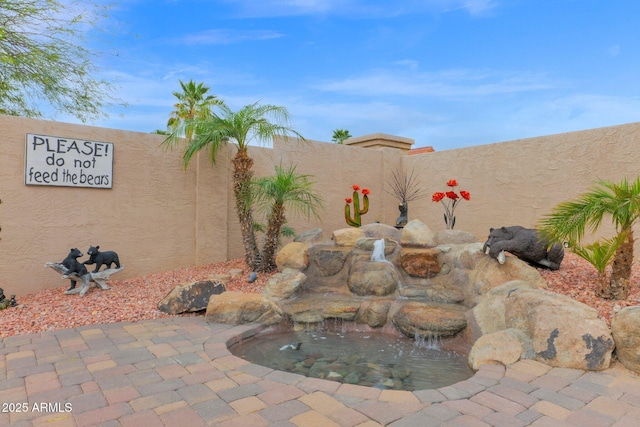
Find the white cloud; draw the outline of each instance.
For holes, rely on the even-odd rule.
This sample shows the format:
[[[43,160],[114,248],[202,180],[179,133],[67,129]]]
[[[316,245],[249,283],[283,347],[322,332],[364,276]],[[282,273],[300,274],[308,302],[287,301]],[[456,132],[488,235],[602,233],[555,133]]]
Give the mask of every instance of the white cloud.
[[[369,73],[340,80],[322,82],[315,85],[315,89],[322,91],[371,96],[379,95],[424,96],[448,98],[468,96],[480,96],[545,90],[551,88],[552,84],[546,81],[543,75],[528,73],[514,73],[510,75],[489,70],[447,70],[434,73],[408,73],[402,70],[376,70]]]
[[[189,34],[178,40],[188,45],[204,45],[227,44],[238,43],[246,41],[263,40],[273,39],[283,37],[283,34],[275,31],[265,30],[250,30],[242,31],[227,29],[213,29],[202,32]]]

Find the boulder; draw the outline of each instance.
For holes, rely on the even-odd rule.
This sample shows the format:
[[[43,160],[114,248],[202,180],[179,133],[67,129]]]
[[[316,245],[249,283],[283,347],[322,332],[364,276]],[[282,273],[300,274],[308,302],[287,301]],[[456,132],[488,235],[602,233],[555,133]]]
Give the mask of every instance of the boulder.
[[[421,247],[426,248],[435,247],[437,243],[435,235],[428,226],[421,221],[416,219],[415,219],[408,222],[403,228],[400,241],[403,247]]]
[[[355,319],[360,309],[361,302],[338,296],[310,295],[305,296],[283,302],[283,308],[293,322],[304,324],[323,322],[327,319],[341,319],[351,321]]]
[[[499,363],[504,365],[508,365],[516,362],[524,356],[533,352],[531,343],[527,336],[521,331],[517,329],[510,328],[482,336],[475,342],[469,354],[468,359],[469,366],[477,371],[481,365],[491,363]]]
[[[352,264],[347,284],[351,292],[360,296],[386,296],[392,294],[397,290],[398,278],[395,268],[391,262],[375,262],[358,260]]]
[[[310,255],[310,263],[313,264],[318,275],[325,277],[334,275],[341,271],[349,254],[350,248],[330,246],[320,246],[312,249]]]
[[[589,370],[602,370],[609,367],[612,352],[614,348],[614,341],[606,322],[599,318],[596,310],[567,296],[540,289],[528,290],[523,289],[515,292],[505,299],[505,317],[507,321],[507,327],[513,327],[522,330],[531,339],[536,355],[536,359],[551,366]]]
[[[410,337],[436,335],[442,337],[454,336],[466,327],[466,308],[460,305],[455,304],[433,303],[425,303],[412,301],[406,303],[393,315],[392,320],[393,324],[405,335]]]
[[[452,230],[447,229],[443,230],[439,230],[436,234],[436,240],[439,245],[446,244],[467,244],[479,242],[478,241],[477,237],[471,233],[463,231],[457,230]]]
[[[282,273],[277,273],[270,278],[269,279],[263,291],[263,295],[275,300],[281,300],[289,298],[298,292],[299,288],[304,285],[306,279],[306,275],[298,270],[289,268],[285,268]]]
[[[491,289],[513,280],[522,280],[528,282],[536,287],[543,288],[547,288],[547,283],[537,270],[518,258],[510,256],[506,257],[505,263],[501,264],[492,258],[485,256],[478,261],[475,268],[475,273],[471,278],[469,294],[474,295],[482,295],[486,293]]]
[[[266,297],[256,294],[247,294],[239,292],[225,292],[219,295],[213,295],[209,298],[209,302],[206,309],[205,320],[211,323],[242,324],[249,323],[261,323],[267,325],[271,325],[279,323],[282,319],[282,312],[280,307]]]
[[[374,252],[374,243],[381,239],[371,238],[364,238],[358,240],[355,245],[355,248],[361,250],[369,252]],[[384,238],[385,245],[384,248],[384,255],[390,255],[396,249],[397,245],[397,241],[388,238]]]
[[[525,289],[525,290],[538,289],[528,282],[520,280],[513,280],[490,290],[469,313],[468,324],[468,331],[471,341],[477,341],[482,335],[490,334],[507,329],[507,323],[505,317],[505,299],[517,291]]]
[[[305,243],[309,246],[318,244],[327,243],[329,239],[325,237],[321,228],[314,228],[316,229],[307,230],[302,233],[293,240],[295,242]]]
[[[205,280],[191,283],[182,284],[175,287],[159,302],[157,306],[159,310],[172,315],[188,312],[202,311],[206,309],[211,295],[221,294],[226,290],[224,284],[217,281]]]
[[[396,242],[400,241],[400,231],[394,227],[386,224],[378,223],[373,223],[364,225],[360,229],[365,232],[365,237],[369,238],[378,239],[384,238],[390,240],[392,240]]]
[[[364,323],[374,328],[381,327],[387,324],[387,319],[390,307],[391,307],[391,301],[385,300],[377,300],[372,301],[370,300],[363,303],[360,309],[358,316],[357,321]]]
[[[400,263],[405,272],[411,276],[423,278],[431,278],[436,276],[440,271],[440,266],[438,260],[439,250],[434,249],[403,248],[400,255]]]
[[[613,316],[611,323],[612,332],[616,347],[615,351],[618,359],[625,367],[637,373],[640,373],[640,336],[638,332],[640,329],[640,306],[630,306],[622,309]]]
[[[307,268],[309,261],[309,254],[308,247],[305,243],[299,242],[291,242],[280,249],[276,257],[276,264],[278,271],[282,271],[287,268],[303,270]]]
[[[366,237],[364,230],[361,228],[350,227],[352,228],[347,228],[335,230],[332,235],[332,239],[337,246],[342,246],[353,247],[359,239]]]

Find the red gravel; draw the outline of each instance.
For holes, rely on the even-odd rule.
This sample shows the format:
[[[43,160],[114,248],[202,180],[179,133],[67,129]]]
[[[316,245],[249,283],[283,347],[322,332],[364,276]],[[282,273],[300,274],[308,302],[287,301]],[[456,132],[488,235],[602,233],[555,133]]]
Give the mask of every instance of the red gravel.
[[[239,291],[249,293],[258,293],[262,291],[271,274],[259,274],[257,280],[248,284],[250,270],[242,258],[204,266],[191,267],[125,280],[112,280],[108,282],[111,289],[104,292],[93,286],[83,297],[76,295],[65,295],[64,291],[68,289],[69,281],[61,281],[65,286],[42,291],[17,298],[18,306],[0,311],[0,337],[5,337],[61,329],[72,328],[85,325],[171,317],[157,309],[157,304],[177,285],[206,279],[212,274],[228,274],[230,270],[241,269],[243,273],[232,278],[226,286],[227,291]]]
[[[185,268],[132,279],[108,281],[111,290],[103,291],[93,287],[83,297],[63,294],[68,285],[31,294],[18,298],[18,307],[10,308],[0,311],[0,337],[27,334],[59,329],[72,328],[85,325],[170,317],[157,309],[157,303],[172,289],[179,284],[202,280],[215,273],[227,273],[233,269],[242,269],[243,273],[233,278],[226,286],[227,291],[238,291],[250,293],[260,293],[271,275],[260,274],[253,284],[248,283],[250,270],[241,258],[220,263],[203,266]],[[632,288],[627,299],[623,301],[604,300],[595,296],[597,272],[588,262],[571,253],[567,253],[559,271],[538,270],[549,284],[550,290],[570,296],[598,310],[600,317],[609,324],[612,314],[626,306],[637,305],[640,299],[640,267],[634,265],[632,279]]]

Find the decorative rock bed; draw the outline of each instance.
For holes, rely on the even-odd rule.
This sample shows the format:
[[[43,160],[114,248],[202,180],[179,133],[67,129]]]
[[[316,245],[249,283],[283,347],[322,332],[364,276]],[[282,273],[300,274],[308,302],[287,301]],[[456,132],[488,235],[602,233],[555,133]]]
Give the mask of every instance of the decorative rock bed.
[[[271,278],[262,295],[226,292],[210,297],[205,318],[211,322],[235,323],[259,322],[269,325],[292,323],[295,328],[306,328],[330,319],[341,319],[386,332],[399,333],[412,337],[441,336],[464,336],[470,346],[469,364],[475,368],[486,362],[512,363],[520,359],[535,359],[556,367],[601,370],[609,366],[614,343],[610,330],[593,309],[570,298],[544,290],[546,283],[537,270],[514,257],[508,257],[503,265],[482,253],[482,245],[473,235],[461,231],[445,230],[434,233],[422,222],[414,219],[401,230],[381,224],[336,230],[328,240],[319,229],[309,231],[281,249],[276,260],[279,272]],[[371,261],[374,242],[383,239],[386,261]]]

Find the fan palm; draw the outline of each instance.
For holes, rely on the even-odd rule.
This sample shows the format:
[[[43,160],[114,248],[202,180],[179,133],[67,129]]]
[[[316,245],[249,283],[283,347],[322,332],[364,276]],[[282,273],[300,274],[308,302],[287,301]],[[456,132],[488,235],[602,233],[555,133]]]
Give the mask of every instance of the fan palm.
[[[217,156],[221,149],[229,143],[234,144],[238,150],[232,160],[233,170],[232,180],[237,213],[244,245],[246,262],[254,271],[260,264],[259,253],[253,228],[254,224],[249,185],[253,177],[253,160],[248,154],[249,142],[267,143],[272,141],[275,136],[293,136],[304,139],[301,135],[290,127],[288,111],[284,107],[254,103],[246,106],[238,111],[233,111],[225,104],[219,105],[219,112],[212,112],[209,117],[188,119],[181,123],[178,129],[193,129],[192,137],[187,140],[187,145],[183,155],[185,169],[194,155],[204,148],[208,148],[211,162],[215,164]],[[179,139],[180,132],[174,132],[162,143],[168,146],[175,145]]]
[[[312,188],[315,183],[310,180],[310,176],[298,174],[294,165],[286,169],[281,165],[275,167],[276,175],[254,180],[251,184],[252,189],[251,194],[253,203],[260,209],[266,212],[267,220],[267,226],[265,234],[265,240],[261,256],[261,261],[257,271],[264,272],[271,272],[276,268],[275,256],[283,229],[287,221],[286,212],[291,211],[295,214],[301,214],[308,218],[312,216],[318,217],[318,211],[322,204],[322,197]]]
[[[623,299],[627,297],[633,257],[634,238],[632,228],[640,216],[640,176],[634,182],[630,182],[625,178],[619,183],[601,180],[591,190],[572,201],[564,202],[555,207],[552,212],[541,220],[540,224],[542,233],[551,241],[567,241],[579,244],[587,228],[593,232],[597,230],[605,216],[609,216],[616,228],[620,241],[613,257],[612,270],[608,288],[602,291],[603,297],[613,299]]]
[[[192,137],[193,128],[181,128],[181,125],[186,121],[197,119],[203,119],[210,116],[212,107],[217,105],[221,105],[224,102],[213,95],[206,95],[210,88],[205,86],[202,82],[197,84],[191,79],[187,84],[180,80],[181,92],[176,91],[172,93],[178,101],[174,106],[175,110],[171,114],[167,124],[168,129],[173,132],[179,129],[184,133],[180,136],[186,136],[187,140]]]
[[[352,137],[348,130],[342,129],[337,129],[333,131],[332,141],[338,144],[343,144],[344,141]]]

